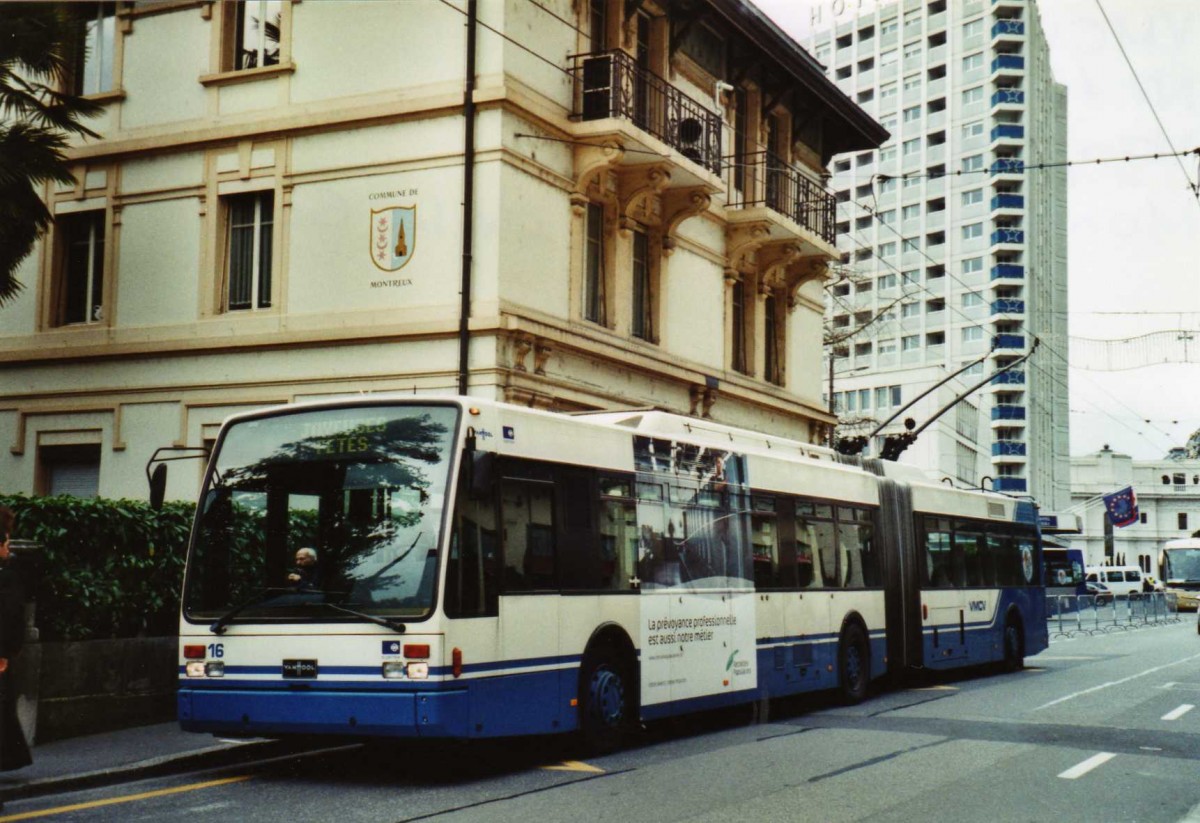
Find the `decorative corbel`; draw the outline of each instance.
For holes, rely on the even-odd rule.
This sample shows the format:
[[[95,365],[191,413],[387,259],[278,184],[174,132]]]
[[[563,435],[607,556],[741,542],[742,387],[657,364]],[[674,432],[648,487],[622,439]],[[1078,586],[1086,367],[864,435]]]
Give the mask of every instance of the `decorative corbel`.
[[[629,221],[636,221],[642,223],[653,223],[661,220],[661,209],[658,199],[670,183],[671,175],[668,167],[664,165],[644,165],[625,170],[618,178],[618,197],[622,229],[629,227]]]
[[[727,267],[736,270],[740,270],[751,262],[756,251],[769,240],[770,234],[769,225],[764,221],[751,223],[739,224],[727,227],[726,236],[726,253]]]
[[[604,173],[620,165],[625,155],[624,149],[616,141],[601,145],[584,145],[575,147],[575,166],[577,170],[573,193],[586,199],[589,186],[594,182],[600,189]]]
[[[535,339],[532,335],[524,334],[519,334],[513,336],[512,345],[512,365],[514,370],[523,372],[527,371],[525,363],[525,359],[529,353],[534,347],[535,343]]]
[[[711,410],[718,398],[719,390],[715,387],[706,387],[703,391],[701,406],[701,416],[706,419],[711,418]]]
[[[801,260],[804,252],[802,245],[793,241],[767,243],[758,252],[756,257],[762,281],[782,279],[788,268]]]
[[[554,349],[550,342],[545,340],[537,340],[534,346],[534,373],[538,375],[545,375],[545,366]]]
[[[798,292],[803,285],[814,280],[828,281],[832,276],[831,270],[827,260],[820,257],[815,256],[800,259],[789,265],[784,271],[784,277],[787,290],[787,305],[789,313],[796,307]]]
[[[702,404],[704,393],[704,387],[699,385],[691,385],[689,388],[689,408],[688,415],[694,417],[698,416]]]
[[[668,254],[676,247],[675,234],[680,224],[686,219],[704,213],[711,206],[711,195],[706,187],[669,189],[662,197],[663,210],[662,231],[663,235],[662,244],[664,252]]]

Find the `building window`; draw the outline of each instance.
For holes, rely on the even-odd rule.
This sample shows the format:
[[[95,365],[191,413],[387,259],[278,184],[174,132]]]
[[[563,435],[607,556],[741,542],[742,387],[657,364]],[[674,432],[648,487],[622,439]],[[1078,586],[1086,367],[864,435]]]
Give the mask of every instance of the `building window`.
[[[87,17],[82,21],[72,61],[72,91],[77,95],[92,95],[112,91],[114,82],[115,18],[115,3],[99,3],[87,7]]]
[[[59,215],[56,220],[60,241],[60,260],[54,325],[64,325],[100,322],[103,318],[103,281],[105,234],[105,213],[101,211],[88,211],[73,214]]]
[[[982,35],[983,31],[983,19],[977,19],[963,24],[963,39],[966,40]]]
[[[962,69],[964,73],[981,69],[983,66],[983,57],[982,53],[977,53],[966,56],[962,60]]]
[[[895,82],[892,82],[881,85],[880,90],[879,99],[882,101],[895,97],[897,93],[897,85]]]
[[[653,341],[653,324],[651,274],[651,268],[649,256],[649,238],[647,234],[636,229],[633,233],[632,286],[632,302],[633,312],[631,330],[632,336],[648,341]]]
[[[82,498],[93,498],[99,496],[100,444],[85,444],[83,445],[41,446],[38,451],[39,493],[45,495],[66,495]]]
[[[878,257],[886,257],[893,256],[896,252],[896,242],[887,242],[881,244],[878,248]]]
[[[1185,512],[1180,512],[1177,516],[1177,523],[1179,531],[1188,529],[1188,514]]]
[[[585,260],[583,306],[583,313],[586,320],[602,325],[607,325],[607,270],[604,249],[604,206],[594,203],[588,203],[586,218]]]
[[[274,203],[273,190],[225,197],[227,227],[227,284],[226,307],[229,311],[249,310],[270,308],[272,304],[272,238]]]
[[[983,233],[983,227],[981,222],[962,226],[962,239],[965,240],[975,239],[981,237]]]
[[[892,289],[897,286],[897,278],[895,274],[884,274],[879,277],[878,284],[879,290],[882,291]]]
[[[901,216],[902,221],[908,221],[918,219],[920,216],[920,205],[913,204],[902,207]]]
[[[749,374],[748,355],[748,349],[746,337],[747,329],[746,285],[744,279],[738,279],[732,287],[731,325],[732,359],[732,369],[745,374]]]
[[[961,205],[965,207],[980,203],[983,201],[983,193],[982,189],[975,189],[967,191],[961,193]]]
[[[772,292],[764,299],[764,320],[765,378],[768,382],[778,385],[784,385],[782,319],[780,315],[780,302]]]
[[[910,336],[905,336],[901,338],[901,348],[902,352],[916,351],[920,346],[920,339],[919,335],[912,335]]]
[[[983,90],[982,86],[978,86],[962,91],[962,104],[964,107],[982,102],[983,98]]]
[[[962,172],[972,172],[982,170],[983,166],[983,157],[980,153],[962,158]]]
[[[909,318],[919,317],[921,313],[921,304],[917,302],[901,303],[901,317],[906,319]]]
[[[921,142],[920,138],[914,138],[903,142],[902,147],[902,154],[906,157],[917,154],[921,151]]]
[[[963,275],[968,275],[981,272],[983,268],[983,259],[980,257],[974,257],[961,260],[961,270]]]
[[[981,137],[984,132],[984,125],[981,120],[977,120],[962,125],[962,140],[968,140],[977,137]]]
[[[921,53],[922,49],[922,44],[918,42],[906,44],[903,50],[903,57],[907,60],[918,57]]]
[[[962,329],[962,343],[978,342],[984,340],[984,331],[982,326],[967,326]]]
[[[961,301],[963,309],[971,308],[983,305],[984,300],[981,293],[973,291],[969,291],[962,294]]]
[[[281,27],[283,0],[248,0],[220,4],[225,16],[223,30],[226,34],[223,64],[223,70],[234,71],[277,65],[280,61]]]

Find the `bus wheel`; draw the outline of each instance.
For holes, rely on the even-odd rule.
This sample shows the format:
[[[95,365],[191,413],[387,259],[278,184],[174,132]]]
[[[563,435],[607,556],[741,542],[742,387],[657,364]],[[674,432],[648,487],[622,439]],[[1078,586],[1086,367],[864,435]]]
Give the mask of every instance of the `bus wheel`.
[[[1003,641],[1004,656],[1002,666],[1003,671],[1009,673],[1016,672],[1024,667],[1023,639],[1019,620],[1010,616],[1006,621],[1004,630]]]
[[[613,751],[619,747],[626,732],[632,724],[634,703],[630,670],[617,650],[605,645],[588,652],[581,670],[580,694],[581,698],[581,715],[580,722],[584,747],[591,752],[600,753]]]
[[[866,636],[858,623],[850,623],[843,629],[838,648],[838,662],[839,688],[843,701],[848,704],[857,704],[866,697],[870,678],[870,668],[869,649]]]

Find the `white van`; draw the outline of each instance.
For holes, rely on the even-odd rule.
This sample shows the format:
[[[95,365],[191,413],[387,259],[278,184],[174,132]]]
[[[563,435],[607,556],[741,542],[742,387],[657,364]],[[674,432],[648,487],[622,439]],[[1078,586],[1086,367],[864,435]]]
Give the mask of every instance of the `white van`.
[[[1136,566],[1104,566],[1100,567],[1087,567],[1085,581],[1103,583],[1115,595],[1128,595],[1132,593],[1141,593],[1143,589],[1143,577],[1142,570]]]

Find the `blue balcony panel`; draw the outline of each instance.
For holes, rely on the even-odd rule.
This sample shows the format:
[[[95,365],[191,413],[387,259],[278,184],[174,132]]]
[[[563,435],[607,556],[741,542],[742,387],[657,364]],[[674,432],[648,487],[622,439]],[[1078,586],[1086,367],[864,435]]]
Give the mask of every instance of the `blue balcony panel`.
[[[1009,493],[1027,493],[1027,482],[1025,478],[1013,477],[997,477],[993,479],[992,488],[993,491]]]
[[[991,305],[991,310],[992,314],[1023,314],[1025,310],[1025,304],[1023,300],[1012,298],[1000,298],[993,301]]]
[[[1023,125],[1015,124],[1001,124],[994,127],[991,131],[991,139],[994,141],[1004,138],[1015,139],[1024,139],[1025,133]]]
[[[1024,164],[1022,158],[999,158],[990,165],[989,170],[993,175],[1005,173],[1023,173],[1024,169]]]
[[[1019,35],[1023,36],[1025,32],[1024,22],[1020,20],[1008,19],[997,21],[993,26],[991,31],[993,37],[1004,35]]]
[[[1026,410],[1024,406],[1012,405],[1005,404],[993,406],[991,410],[991,418],[993,421],[1002,420],[1026,420]]]
[[[994,231],[991,235],[991,241],[992,245],[1003,244],[1024,244],[1024,233],[1022,229],[1002,228]]]
[[[991,280],[1004,279],[1024,279],[1024,266],[1017,264],[996,264],[991,269]]]
[[[996,91],[992,96],[991,101],[993,106],[1005,104],[1024,104],[1025,100],[1024,90],[1011,88],[1003,88]]]
[[[1018,441],[997,441],[992,444],[992,455],[1001,457],[1006,456],[1026,456],[1026,443]]]
[[[995,339],[996,347],[1002,349],[1023,349],[1025,344],[1025,339],[1024,335],[1010,334],[996,334]]]
[[[991,203],[992,210],[1004,208],[1013,208],[1017,209],[1024,208],[1024,195],[1005,193],[993,196]]]
[[[995,72],[1002,70],[1022,70],[1026,67],[1023,55],[1007,54],[1000,54],[992,62],[992,71]]]
[[[1025,375],[1024,371],[1018,370],[1012,370],[994,376],[989,383],[992,385],[1021,385],[1025,384]]]

